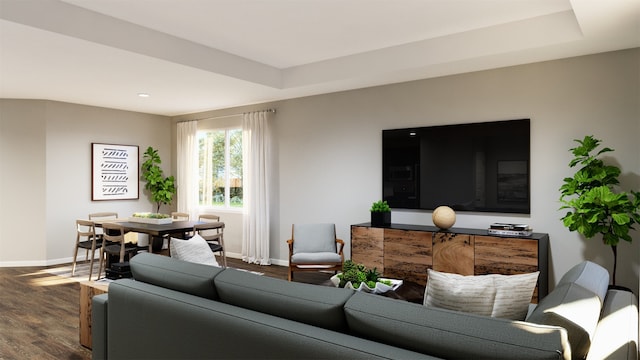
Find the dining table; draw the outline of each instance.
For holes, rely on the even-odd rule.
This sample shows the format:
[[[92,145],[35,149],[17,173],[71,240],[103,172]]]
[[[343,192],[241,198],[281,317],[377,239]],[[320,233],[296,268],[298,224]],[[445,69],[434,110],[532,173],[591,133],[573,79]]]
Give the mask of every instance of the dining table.
[[[93,221],[96,227],[102,227],[102,224],[108,222],[117,223],[123,227],[125,232],[132,232],[148,234],[152,238],[164,238],[165,236],[181,238],[183,239],[187,238],[186,234],[192,231],[195,225],[204,224],[205,222],[201,221],[172,221],[171,223],[161,224],[147,223],[132,221],[129,219],[107,219],[103,220],[95,220]],[[211,225],[211,229],[220,228],[224,228],[224,222],[206,222],[206,223]],[[149,243],[149,252],[152,252],[153,241],[150,238]]]

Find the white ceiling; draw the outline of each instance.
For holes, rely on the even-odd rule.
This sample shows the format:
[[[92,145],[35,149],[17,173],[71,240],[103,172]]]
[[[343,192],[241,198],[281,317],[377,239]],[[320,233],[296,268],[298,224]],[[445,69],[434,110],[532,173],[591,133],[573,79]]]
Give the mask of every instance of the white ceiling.
[[[169,116],[460,73],[636,47],[640,47],[640,0],[61,0],[0,0],[0,97],[54,100],[156,114]],[[151,94],[148,98],[137,97],[140,92]]]

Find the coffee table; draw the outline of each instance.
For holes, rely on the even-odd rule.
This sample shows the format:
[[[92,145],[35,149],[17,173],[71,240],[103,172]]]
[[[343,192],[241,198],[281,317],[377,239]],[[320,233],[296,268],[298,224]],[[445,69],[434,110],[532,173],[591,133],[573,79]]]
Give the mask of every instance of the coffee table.
[[[423,304],[424,294],[425,290],[425,286],[419,284],[412,281],[408,281],[404,280],[401,286],[400,286],[395,290],[388,291],[382,294],[381,295],[386,297],[403,300],[414,303]]]
[[[391,290],[384,293],[380,294],[380,296],[384,296],[390,298],[402,300],[414,303],[423,304],[425,286],[419,284],[412,281],[405,281],[404,279],[402,285],[395,290]],[[320,285],[334,287],[335,285],[330,281],[332,280],[327,280]]]
[[[87,281],[80,283],[80,309],[79,318],[80,344],[90,349],[92,348],[92,333],[91,329],[92,315],[92,300],[93,296],[108,292],[109,282]]]

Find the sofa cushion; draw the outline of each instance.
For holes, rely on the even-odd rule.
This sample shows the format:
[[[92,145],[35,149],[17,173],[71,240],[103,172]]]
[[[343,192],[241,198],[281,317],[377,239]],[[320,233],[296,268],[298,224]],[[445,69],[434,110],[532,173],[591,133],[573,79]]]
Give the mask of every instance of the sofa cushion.
[[[638,343],[639,339],[638,334],[639,329],[638,314],[638,301],[634,294],[630,291],[613,289],[608,291],[602,310],[599,323],[587,356],[587,360],[610,359],[637,359],[638,355]]]
[[[357,292],[349,300],[345,306],[345,312],[350,331],[360,336],[384,343],[435,356],[448,359],[569,359],[571,352],[567,339],[567,331],[559,327],[542,325],[481,316],[425,306],[374,295]]]
[[[214,266],[219,266],[211,249],[206,241],[199,235],[197,234],[186,240],[183,239],[171,238],[170,243],[170,249],[171,257],[180,260]]]
[[[136,280],[206,298],[213,299],[219,298],[212,280],[222,271],[222,268],[188,262],[178,260],[165,256],[147,253],[141,253],[131,258],[130,264],[133,277]]]
[[[106,342],[108,359],[292,359],[379,359],[436,360],[430,356],[352,336],[223,303],[189,295],[130,280],[125,279],[113,284],[109,287],[108,321]],[[94,344],[100,341],[94,337]]]
[[[424,305],[494,317],[516,320],[524,320],[527,314],[532,295],[538,279],[539,272],[514,275],[504,275],[496,274],[473,276],[465,276],[457,274],[446,273],[428,269],[428,282],[425,290]]]
[[[317,224],[314,223],[310,224],[294,224],[292,232],[293,240],[293,254],[301,252],[306,253],[322,252],[329,253],[336,253],[336,244],[335,225],[331,223],[325,223]]]
[[[607,293],[609,282],[609,273],[606,269],[599,265],[589,261],[584,261],[570,269],[560,280],[557,286],[569,283],[575,283],[586,289],[591,291],[599,297],[603,304]]]
[[[599,320],[601,306],[599,297],[590,290],[586,289],[575,283],[567,283],[558,286],[550,293],[540,301],[538,305],[527,318],[527,322],[549,325],[560,326],[566,329],[568,334],[568,338],[571,345],[573,359],[583,359],[588,352]]]
[[[343,309],[344,305],[354,291],[349,289],[329,287],[300,283],[290,282],[284,280],[261,276],[232,269],[227,269],[214,279],[219,297],[222,302],[304,323],[338,331],[344,331],[347,327]]]

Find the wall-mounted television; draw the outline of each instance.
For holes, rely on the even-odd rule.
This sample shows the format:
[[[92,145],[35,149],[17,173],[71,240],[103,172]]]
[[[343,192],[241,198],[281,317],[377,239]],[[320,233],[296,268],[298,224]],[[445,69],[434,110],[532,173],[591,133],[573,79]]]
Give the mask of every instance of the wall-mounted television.
[[[386,130],[382,130],[383,156],[383,198],[392,208],[432,210],[441,205],[449,206],[457,211],[511,213],[530,214],[530,119],[512,120]]]

